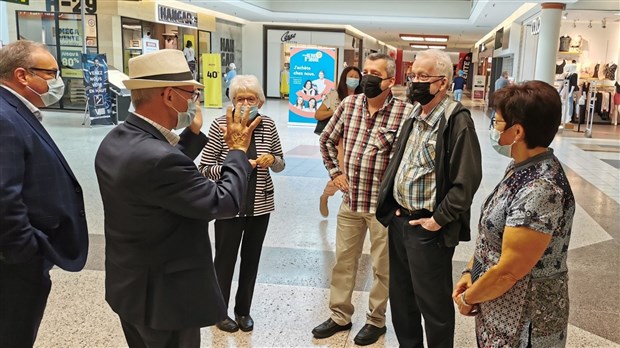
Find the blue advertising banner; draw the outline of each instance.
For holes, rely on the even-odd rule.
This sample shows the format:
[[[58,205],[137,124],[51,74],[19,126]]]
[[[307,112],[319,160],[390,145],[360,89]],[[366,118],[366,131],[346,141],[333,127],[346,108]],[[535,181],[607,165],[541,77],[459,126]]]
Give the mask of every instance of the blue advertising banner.
[[[109,87],[107,59],[105,54],[82,54],[82,67],[88,103],[88,108],[91,125],[109,125],[113,124],[112,115],[112,105]]]
[[[328,48],[291,48],[290,68],[289,95],[289,122],[294,123],[312,124],[317,122],[314,118],[315,113],[321,104],[326,94],[335,88],[336,49]]]

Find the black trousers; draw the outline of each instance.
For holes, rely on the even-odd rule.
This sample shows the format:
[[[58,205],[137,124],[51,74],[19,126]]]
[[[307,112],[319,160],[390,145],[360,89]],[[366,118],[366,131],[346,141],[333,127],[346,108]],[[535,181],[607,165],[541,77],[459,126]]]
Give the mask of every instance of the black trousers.
[[[145,326],[132,324],[120,318],[121,324],[127,343],[130,348],[200,348],[200,328],[191,328],[180,330],[158,330]]]
[[[393,219],[389,226],[390,289],[389,291],[392,319],[397,338],[401,347],[418,347],[423,348],[423,333],[421,321],[423,316],[428,347],[438,348],[443,347],[453,347],[454,339],[455,315],[451,295],[453,286],[452,277],[452,257],[454,253],[454,247],[445,247],[439,233],[425,230],[419,226],[411,226],[407,222],[425,216],[400,216]]]
[[[10,348],[33,347],[37,334],[43,316],[51,286],[49,271],[53,265],[42,258],[37,258],[25,264],[5,264],[0,262],[0,347]]]
[[[249,315],[258,269],[261,252],[269,221],[270,214],[219,220],[215,221],[215,255],[214,264],[218,280],[226,304],[228,307],[231,289],[231,285],[240,245],[241,244],[239,277],[237,293],[235,298],[236,302],[234,310],[235,314],[242,316]]]

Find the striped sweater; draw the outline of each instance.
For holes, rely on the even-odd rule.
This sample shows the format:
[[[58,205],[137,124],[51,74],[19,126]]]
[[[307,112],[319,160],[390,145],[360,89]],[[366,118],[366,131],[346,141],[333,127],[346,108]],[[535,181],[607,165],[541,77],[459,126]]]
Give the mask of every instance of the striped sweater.
[[[226,127],[226,115],[214,119],[208,134],[208,141],[202,152],[199,168],[200,172],[211,180],[220,180],[222,165],[228,153],[229,149],[223,137],[222,127]],[[248,148],[248,158],[254,159],[263,154],[272,154],[276,158],[270,169],[275,172],[281,172],[285,167],[280,140],[274,121],[267,116],[261,115],[262,121],[253,132],[256,156],[251,156],[252,151]],[[255,185],[248,187],[248,193],[245,197],[254,197],[252,202],[245,201],[244,216],[256,216],[272,212],[275,208],[274,201],[274,188],[269,169],[256,167],[254,171],[256,175]]]

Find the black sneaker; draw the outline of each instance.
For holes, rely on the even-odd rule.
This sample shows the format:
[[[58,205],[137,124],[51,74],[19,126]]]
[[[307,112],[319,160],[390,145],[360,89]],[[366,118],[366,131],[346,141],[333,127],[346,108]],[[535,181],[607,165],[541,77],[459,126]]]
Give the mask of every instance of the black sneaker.
[[[331,337],[333,335],[338,332],[348,330],[351,328],[352,324],[350,323],[343,325],[339,325],[330,318],[329,319],[313,329],[312,333],[314,337],[319,339]]]
[[[355,344],[362,346],[369,345],[375,343],[380,337],[386,333],[386,328],[385,326],[381,328],[375,326],[370,324],[366,324],[357,334],[354,339]]]

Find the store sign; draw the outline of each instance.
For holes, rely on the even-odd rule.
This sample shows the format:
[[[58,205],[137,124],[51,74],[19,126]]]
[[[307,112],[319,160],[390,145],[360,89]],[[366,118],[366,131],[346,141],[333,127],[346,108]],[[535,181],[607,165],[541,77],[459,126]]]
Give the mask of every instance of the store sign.
[[[1,1],[12,3],[24,5],[29,5],[29,0],[0,0]]]
[[[80,21],[72,20],[59,20],[59,37],[60,45],[67,46],[82,46],[82,41],[81,28],[77,28],[82,25]]]
[[[286,31],[281,37],[281,42],[293,42],[290,40],[293,40],[296,36],[298,34],[294,33],[289,32],[291,31]]]
[[[60,56],[60,60],[59,62],[61,66],[62,76],[66,78],[83,78],[82,61],[81,62],[82,49],[79,47],[61,47]]]
[[[81,0],[59,0],[59,12],[81,13]],[[97,10],[97,0],[84,0],[85,8],[85,14],[95,14]]]
[[[160,5],[158,5],[158,21],[177,25],[186,26],[197,28],[198,24],[198,20],[197,13],[178,9]]]
[[[532,21],[530,25],[531,29],[531,34],[534,35],[538,35],[540,32],[541,23],[541,19],[542,18],[538,17]]]
[[[235,63],[235,40],[226,38],[220,38],[221,63],[222,67],[227,67],[231,63]]]

